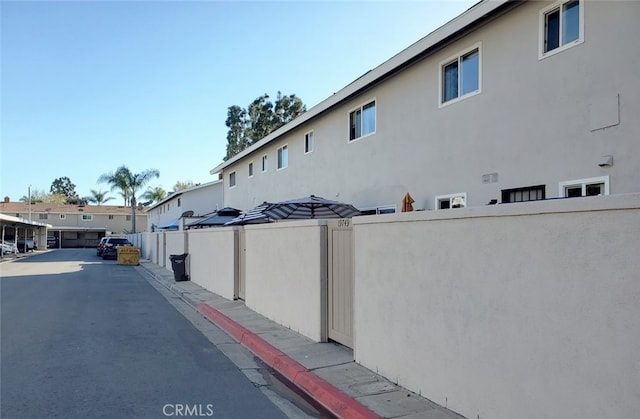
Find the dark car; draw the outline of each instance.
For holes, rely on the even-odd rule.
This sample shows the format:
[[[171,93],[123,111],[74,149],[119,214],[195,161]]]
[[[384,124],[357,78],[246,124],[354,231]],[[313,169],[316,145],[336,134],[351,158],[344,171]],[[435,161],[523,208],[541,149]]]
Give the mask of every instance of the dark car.
[[[117,257],[117,248],[121,246],[133,246],[131,242],[125,238],[118,238],[110,237],[105,240],[102,250],[102,258],[107,259],[111,258],[116,259]]]
[[[47,237],[47,248],[57,248],[58,246],[58,240],[56,236],[50,235],[48,236]]]
[[[17,241],[17,247],[19,252],[25,253],[29,251],[33,251],[37,248],[37,244],[35,240],[33,239],[29,239],[19,238]]]
[[[104,244],[108,237],[102,237],[99,242],[96,249],[97,251],[97,256],[102,256],[102,252],[104,245]]]

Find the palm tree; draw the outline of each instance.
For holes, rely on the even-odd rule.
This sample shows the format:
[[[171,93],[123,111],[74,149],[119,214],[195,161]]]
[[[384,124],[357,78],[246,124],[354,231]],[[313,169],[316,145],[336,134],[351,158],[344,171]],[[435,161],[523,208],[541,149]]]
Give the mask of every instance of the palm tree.
[[[124,205],[126,206],[130,204],[130,189],[128,183],[128,178],[130,177],[131,173],[129,169],[126,166],[122,165],[114,172],[105,173],[98,178],[98,183],[106,183],[111,185],[110,191],[118,190],[122,193],[119,194],[124,198]]]
[[[132,233],[136,233],[136,209],[137,203],[136,196],[137,192],[153,178],[157,178],[161,175],[157,169],[149,169],[135,174],[130,171],[126,166],[122,165],[115,172],[103,174],[99,177],[98,182],[105,182],[111,184],[111,189],[121,189],[126,202],[128,196],[132,211]]]
[[[147,200],[155,202],[158,202],[162,200],[167,196],[167,192],[160,186],[158,186],[154,188],[150,188],[140,197]]]
[[[107,197],[107,192],[97,191],[92,189],[90,190],[91,196],[90,196],[83,198],[89,202],[94,203],[97,205],[102,205],[110,200],[114,199],[116,198],[111,197]]]

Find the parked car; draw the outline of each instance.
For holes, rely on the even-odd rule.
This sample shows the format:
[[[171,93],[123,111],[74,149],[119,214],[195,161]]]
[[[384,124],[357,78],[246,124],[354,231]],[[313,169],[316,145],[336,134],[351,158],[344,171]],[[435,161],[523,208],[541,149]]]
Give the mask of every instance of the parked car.
[[[47,248],[57,248],[58,246],[58,240],[56,236],[50,235],[48,236],[47,237]]]
[[[105,259],[113,258],[117,258],[117,248],[121,246],[134,246],[131,242],[125,238],[108,237],[105,241],[102,250],[102,258]]]
[[[12,254],[18,253],[18,251],[17,247],[14,243],[6,242],[2,242],[2,253],[5,254],[14,253]]]
[[[96,249],[97,251],[97,256],[102,256],[102,252],[104,245],[104,244],[108,237],[102,237],[99,242]]]
[[[19,238],[17,241],[17,247],[20,252],[25,253],[29,251],[33,251],[37,249],[37,244],[35,240],[33,239],[27,239]]]

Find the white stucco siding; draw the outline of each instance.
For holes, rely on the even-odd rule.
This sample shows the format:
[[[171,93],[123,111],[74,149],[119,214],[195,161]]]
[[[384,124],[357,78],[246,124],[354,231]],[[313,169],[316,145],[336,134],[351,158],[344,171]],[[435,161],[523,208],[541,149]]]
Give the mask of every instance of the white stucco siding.
[[[302,221],[286,221],[275,224],[246,226],[246,289],[245,294],[247,307],[268,318],[316,341],[322,341],[325,335],[326,279],[326,239],[326,225],[316,219]]]
[[[236,258],[235,227],[221,227],[188,231],[188,239],[190,278],[193,282],[212,292],[230,300],[234,300],[235,272],[237,262]]]
[[[640,125],[640,90],[640,65],[636,42],[640,37],[640,27],[636,23],[640,10],[639,2],[584,2],[584,42],[550,57],[539,59],[540,11],[549,4],[535,1],[515,8],[372,88],[272,142],[262,149],[225,169],[225,183],[231,170],[237,172],[237,187],[225,190],[225,204],[246,210],[266,200],[273,201],[313,194],[349,202],[361,207],[395,204],[399,207],[404,194],[409,191],[416,201],[414,208],[434,209],[434,196],[466,191],[468,206],[482,206],[494,198],[500,202],[502,189],[544,185],[547,199],[558,196],[558,182],[609,175],[611,194],[638,192],[640,165],[640,144],[636,140]],[[439,106],[440,69],[443,61],[473,46],[480,46],[481,93],[444,106]],[[351,109],[376,98],[376,134],[348,142],[348,116]],[[276,171],[276,149],[284,144],[289,147],[289,165],[287,169]],[[314,130],[315,150],[307,155],[303,154],[304,132]],[[593,129],[597,122],[617,117],[620,122],[606,128]],[[614,155],[612,167],[598,167],[602,155]],[[260,172],[261,156],[266,153],[269,161],[268,173]],[[481,176],[497,172],[497,181],[483,184]],[[247,163],[254,161],[254,177],[247,178]]]
[[[640,325],[637,243],[640,232],[640,194],[475,208],[448,212],[424,212],[360,218],[354,220],[355,268],[354,356],[359,363],[416,392],[469,418],[628,418],[640,415],[638,352]]]

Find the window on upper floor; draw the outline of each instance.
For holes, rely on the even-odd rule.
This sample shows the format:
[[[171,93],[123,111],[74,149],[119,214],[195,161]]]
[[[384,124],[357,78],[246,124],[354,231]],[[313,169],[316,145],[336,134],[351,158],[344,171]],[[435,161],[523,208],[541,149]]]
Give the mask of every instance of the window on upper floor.
[[[66,214],[60,214],[59,217],[60,219],[64,219],[66,218]]]
[[[435,197],[435,210],[454,208],[462,208],[466,207],[467,196],[466,191],[462,193],[450,194],[444,195],[440,195]]]
[[[181,198],[178,198],[177,201],[177,207],[181,207]]]
[[[252,177],[254,175],[254,171],[253,162],[250,162],[248,165],[248,177]]]
[[[263,155],[261,161],[261,168],[262,172],[266,172],[268,168],[268,164],[267,155]]]
[[[229,187],[231,188],[236,186],[236,172],[234,171],[229,174]]]
[[[479,93],[481,88],[481,73],[480,44],[477,44],[448,59],[440,63],[440,106],[455,102],[456,100],[468,97]]]
[[[396,213],[396,206],[394,205],[389,205],[387,206],[380,206],[372,208],[367,208],[360,210],[360,215],[370,215],[389,214]]]
[[[305,134],[304,145],[304,153],[306,154],[312,152],[314,148],[314,131],[310,131]]]
[[[510,203],[532,201],[545,199],[545,185],[539,185],[535,186],[507,189],[502,190],[502,203]]]
[[[48,214],[39,214],[39,219],[42,220],[47,220],[48,218]]]
[[[584,23],[583,20],[583,0],[563,0],[555,3],[540,11],[540,49],[539,58],[544,58],[583,42]]]
[[[349,142],[365,136],[375,133],[376,129],[376,101],[373,100],[353,110],[349,114],[349,125],[350,129],[349,136]]]
[[[559,197],[583,197],[588,196],[609,195],[609,179],[608,175],[603,177],[598,177],[575,180],[565,181],[559,183]]]
[[[81,216],[82,221],[93,221],[93,216],[90,214],[82,214],[82,218]]]
[[[112,215],[108,215],[108,219],[111,220],[115,219],[114,218],[114,216]]]
[[[127,215],[126,217],[126,221],[131,221],[132,216],[131,215]]]
[[[288,167],[288,147],[289,146],[285,145],[277,149],[277,170],[283,169],[287,167]]]

